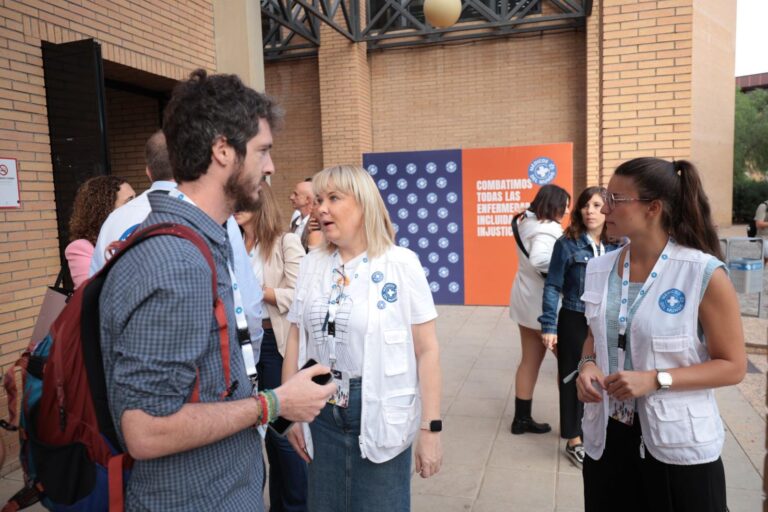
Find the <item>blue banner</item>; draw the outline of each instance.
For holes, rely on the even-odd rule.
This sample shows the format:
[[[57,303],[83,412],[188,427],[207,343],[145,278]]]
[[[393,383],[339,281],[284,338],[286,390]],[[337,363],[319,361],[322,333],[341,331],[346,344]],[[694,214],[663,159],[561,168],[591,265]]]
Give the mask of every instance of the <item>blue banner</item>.
[[[397,245],[411,249],[419,255],[436,304],[464,304],[464,266],[461,150],[447,150],[411,152],[371,153],[362,155],[364,166],[375,181],[384,200],[395,228]]]

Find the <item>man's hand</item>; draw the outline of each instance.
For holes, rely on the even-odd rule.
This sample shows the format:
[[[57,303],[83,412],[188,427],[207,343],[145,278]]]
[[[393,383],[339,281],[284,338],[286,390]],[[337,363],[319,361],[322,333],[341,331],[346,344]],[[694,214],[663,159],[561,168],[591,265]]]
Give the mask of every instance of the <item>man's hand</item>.
[[[330,368],[318,364],[298,372],[280,386],[274,390],[279,400],[281,416],[289,420],[297,422],[311,422],[319,413],[325,405],[327,401],[336,391],[336,384],[332,382],[321,386],[310,380],[315,376],[330,373]]]
[[[577,378],[576,383],[578,399],[585,403],[592,403],[602,401],[602,393],[597,389],[605,389],[604,376],[602,372],[594,362],[590,362],[583,365],[582,369]]]

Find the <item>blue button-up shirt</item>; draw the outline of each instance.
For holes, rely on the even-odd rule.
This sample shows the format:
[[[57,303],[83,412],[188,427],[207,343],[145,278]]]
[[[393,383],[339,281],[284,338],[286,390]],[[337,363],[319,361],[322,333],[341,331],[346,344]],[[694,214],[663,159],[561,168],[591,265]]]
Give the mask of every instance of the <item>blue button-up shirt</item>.
[[[558,303],[562,293],[562,307],[571,310],[583,313],[585,309],[583,302],[580,298],[583,293],[586,267],[589,260],[595,256],[586,233],[575,240],[564,236],[558,239],[555,244],[549,266],[543,294],[542,314],[538,319],[542,327],[542,332],[555,334],[557,330]],[[618,245],[604,244],[605,251],[609,252],[616,249]]]

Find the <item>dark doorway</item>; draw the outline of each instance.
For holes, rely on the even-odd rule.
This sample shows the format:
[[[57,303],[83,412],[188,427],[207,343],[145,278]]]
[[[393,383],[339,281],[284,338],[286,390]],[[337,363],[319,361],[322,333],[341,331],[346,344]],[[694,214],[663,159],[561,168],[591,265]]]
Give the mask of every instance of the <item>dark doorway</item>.
[[[107,142],[103,68],[100,45],[91,39],[57,45],[42,41],[42,51],[44,71],[58,229],[60,257],[63,269],[67,267],[64,252],[69,241],[68,224],[76,192],[79,185],[92,176],[110,174],[109,151]]]

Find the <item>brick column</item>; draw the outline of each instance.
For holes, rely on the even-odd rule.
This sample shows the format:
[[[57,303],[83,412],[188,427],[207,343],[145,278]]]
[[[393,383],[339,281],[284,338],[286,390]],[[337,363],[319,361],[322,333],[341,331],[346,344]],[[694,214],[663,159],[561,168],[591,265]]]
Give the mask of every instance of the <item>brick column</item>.
[[[323,159],[323,167],[339,164],[362,164],[362,153],[372,151],[373,147],[372,133],[370,72],[368,60],[366,43],[353,43],[327,25],[322,23],[320,34],[321,43],[318,53],[318,61],[320,92]],[[364,16],[364,12],[360,12],[361,20]],[[339,24],[344,22],[339,18]]]
[[[718,223],[729,224],[731,207],[734,97],[734,76],[735,4],[715,0],[661,0],[639,3],[633,0],[595,0],[592,15],[587,23],[587,184],[606,183],[616,166],[629,159],[641,156],[654,156],[667,159],[691,159],[699,168]]]

